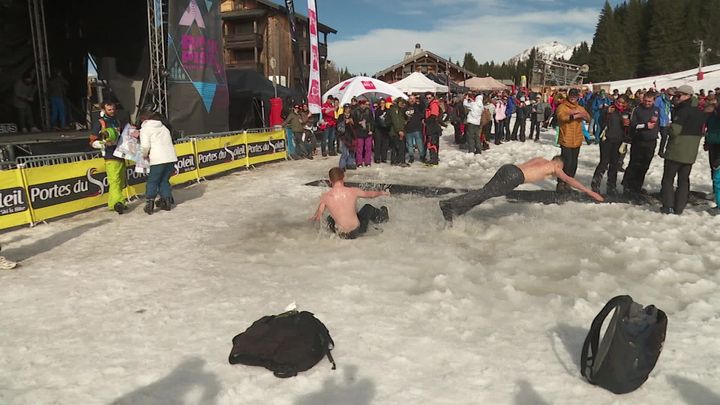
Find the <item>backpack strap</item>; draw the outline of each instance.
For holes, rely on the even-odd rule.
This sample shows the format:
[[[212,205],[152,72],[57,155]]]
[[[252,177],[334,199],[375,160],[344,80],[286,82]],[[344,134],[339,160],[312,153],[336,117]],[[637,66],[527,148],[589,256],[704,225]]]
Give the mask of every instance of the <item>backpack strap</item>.
[[[601,328],[606,317],[617,307],[623,305],[633,303],[632,297],[626,295],[615,297],[609,301],[595,318],[592,323],[590,330],[584,342],[581,355],[581,362],[580,366],[582,376],[592,383],[593,377],[593,369],[596,357],[598,353],[598,348]],[[590,349],[590,356],[588,356],[588,349]]]

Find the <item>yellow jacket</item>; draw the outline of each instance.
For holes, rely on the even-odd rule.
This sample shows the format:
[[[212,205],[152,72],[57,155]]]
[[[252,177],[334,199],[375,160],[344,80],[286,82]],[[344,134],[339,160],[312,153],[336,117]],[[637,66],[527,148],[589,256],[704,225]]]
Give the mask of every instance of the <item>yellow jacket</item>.
[[[556,112],[560,129],[558,141],[560,145],[569,148],[580,148],[584,139],[582,129],[582,120],[576,116],[572,120],[570,116],[570,111],[580,108],[577,103],[572,103],[566,98],[558,107]]]

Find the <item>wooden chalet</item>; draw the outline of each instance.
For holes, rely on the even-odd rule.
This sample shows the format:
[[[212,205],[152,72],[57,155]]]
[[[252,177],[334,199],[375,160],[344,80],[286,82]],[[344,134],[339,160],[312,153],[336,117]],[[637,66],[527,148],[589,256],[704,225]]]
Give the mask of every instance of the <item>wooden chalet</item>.
[[[460,84],[465,80],[476,77],[476,75],[460,66],[429,51],[422,49],[420,44],[416,44],[415,49],[411,52],[406,52],[403,61],[376,73],[373,77],[386,82],[391,83],[404,79],[414,72],[419,72],[425,74],[447,74],[453,82]]]
[[[254,70],[280,85],[298,88],[301,81],[299,75],[299,66],[304,66],[304,81],[307,82],[309,73],[309,50],[308,17],[296,13],[297,39],[300,51],[300,61],[293,51],[288,14],[285,7],[268,0],[226,0],[221,3],[221,17],[223,21],[224,55],[227,69],[249,69]],[[318,22],[318,35],[321,75],[324,75],[328,51],[328,34],[336,34],[337,30]],[[273,69],[271,60],[276,61]]]

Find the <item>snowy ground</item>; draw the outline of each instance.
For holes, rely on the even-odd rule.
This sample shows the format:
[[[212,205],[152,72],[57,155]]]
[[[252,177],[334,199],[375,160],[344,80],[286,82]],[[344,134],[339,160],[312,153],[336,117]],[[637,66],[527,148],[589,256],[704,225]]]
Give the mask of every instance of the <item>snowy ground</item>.
[[[374,202],[390,207],[391,219],[380,233],[353,241],[342,241],[308,222],[322,189],[302,185],[324,177],[335,161],[319,159],[270,165],[175,191],[180,204],[173,212],[146,216],[136,202],[134,211],[122,217],[98,210],[30,229],[22,229],[0,235],[4,255],[22,262],[18,270],[0,274],[0,404],[357,404],[720,404],[720,219],[690,208],[683,216],[662,216],[652,208],[625,205],[570,203],[559,206],[508,202],[505,198],[491,200],[446,227],[435,199],[406,195],[384,197]],[[581,345],[592,319],[610,297],[630,293],[639,303],[656,305],[669,316],[666,346],[648,382],[635,392],[621,397],[583,382],[578,365]],[[293,379],[280,380],[264,369],[227,364],[232,337],[263,315],[278,313],[293,301],[325,322],[335,341],[336,372],[325,362]],[[547,135],[543,143],[507,143],[479,156],[466,155],[445,143],[439,168],[375,166],[349,173],[349,180],[472,188],[482,186],[503,163],[520,162],[537,155],[551,157],[558,152]],[[598,158],[597,146],[583,146],[578,178],[587,184]],[[704,153],[692,174],[693,190],[710,191],[708,167]],[[663,167],[656,158],[647,179],[650,191],[658,190]],[[553,188],[550,181],[523,189]]]

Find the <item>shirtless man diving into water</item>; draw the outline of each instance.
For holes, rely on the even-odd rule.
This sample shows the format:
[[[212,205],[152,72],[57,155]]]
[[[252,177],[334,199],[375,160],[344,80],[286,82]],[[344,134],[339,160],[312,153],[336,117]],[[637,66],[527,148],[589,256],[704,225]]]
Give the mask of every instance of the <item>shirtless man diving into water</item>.
[[[491,198],[506,195],[521,184],[539,182],[550,177],[556,177],[576,189],[585,193],[597,201],[601,202],[605,199],[599,194],[587,188],[573,178],[563,172],[563,162],[561,156],[556,156],[551,160],[538,157],[519,165],[503,165],[492,178],[481,190],[471,191],[465,194],[439,202],[444,218],[448,221],[452,221],[453,217],[464,214],[474,207]]]
[[[384,191],[367,191],[357,188],[344,186],[344,171],[337,167],[329,170],[329,177],[332,188],[329,192],[323,194],[315,214],[309,219],[313,221],[320,221],[325,210],[329,210],[328,225],[330,229],[344,239],[354,239],[367,231],[369,222],[377,223],[386,222],[389,218],[387,207],[383,206],[378,209],[367,203],[358,213],[356,209],[357,198],[374,198],[391,194]]]

